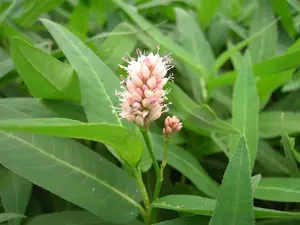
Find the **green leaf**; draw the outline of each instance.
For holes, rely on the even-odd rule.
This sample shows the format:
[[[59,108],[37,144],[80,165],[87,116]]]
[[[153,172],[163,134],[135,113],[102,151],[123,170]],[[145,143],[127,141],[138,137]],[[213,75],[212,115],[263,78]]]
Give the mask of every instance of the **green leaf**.
[[[152,203],[152,207],[157,208],[166,209],[175,211],[195,214],[206,215],[212,215],[213,212],[216,205],[216,200],[202,197],[198,196],[188,195],[169,195],[160,198]],[[254,214],[256,218],[300,218],[300,213],[291,212],[268,209],[256,207],[254,207]],[[242,216],[244,215],[239,215]]]
[[[269,178],[263,178],[258,185],[254,195],[255,198],[258,199],[270,201],[283,202],[300,202],[300,189],[299,191],[300,179],[298,178],[291,178],[281,177],[271,178],[267,177]]]
[[[220,190],[217,201],[215,209],[210,222],[211,225],[224,224],[238,225],[240,224],[247,225],[245,224],[254,225],[253,206],[252,192],[251,181],[251,171],[250,167],[251,163],[245,137],[241,136],[238,141],[225,172]]]
[[[251,178],[252,190],[253,195],[256,190],[258,185],[261,180],[262,177],[261,174],[258,174],[254,176]]]
[[[120,36],[109,36],[101,45],[101,49],[105,52],[99,55],[104,60],[106,65],[107,65],[114,70],[117,70],[118,66],[118,64],[122,64],[123,62],[122,58],[127,55],[124,54],[130,53],[133,51],[137,43],[137,38],[133,35],[124,35]],[[128,32],[132,32],[132,27],[127,23],[121,23],[111,32],[115,33]]]
[[[18,132],[6,132],[0,131],[0,163],[15,173],[70,202],[75,204],[95,214],[108,221],[121,222],[129,221],[135,218],[138,212],[140,196],[137,187],[136,181],[128,176],[124,171],[114,165],[98,154],[92,151],[78,142],[68,139],[59,138],[42,135],[35,135]],[[21,112],[13,108],[0,105],[1,118],[27,118],[31,116],[26,113]],[[117,218],[114,210],[120,211]]]
[[[211,178],[199,163],[189,152],[182,149],[173,145],[169,146],[168,158],[167,163],[171,166],[176,169],[189,179],[199,190],[208,196],[215,198],[219,190],[218,184]],[[152,135],[154,142],[154,151],[156,156],[158,160],[163,160],[163,138],[159,135]]]
[[[28,203],[30,199],[31,195],[32,186],[34,186],[29,181],[19,176],[4,168],[1,168],[0,171],[1,181],[0,190],[1,202],[6,212],[14,212],[22,214],[24,214]],[[21,219],[16,219],[9,221],[9,225],[18,225],[21,223]]]
[[[185,49],[193,55],[196,60],[203,65],[207,72],[210,72],[215,62],[215,57],[213,52],[201,29],[196,22],[194,18],[191,14],[184,10],[180,8],[175,8],[175,10],[177,21],[177,27],[180,33],[180,41]]]
[[[180,8],[175,8],[177,29],[178,29],[180,35],[179,37],[179,41],[186,51],[190,52],[198,62],[198,63],[202,63],[208,74],[209,74],[215,62],[215,58],[213,52],[202,31],[191,14],[184,10]],[[183,64],[184,71],[182,73],[185,78],[188,82],[190,87],[191,87],[194,99],[199,103],[202,103],[206,101],[207,95],[205,87],[203,78],[189,65]]]
[[[295,36],[296,32],[294,27],[293,18],[290,11],[288,2],[287,1],[277,0],[272,0],[271,2],[275,12],[280,18],[280,20],[283,26],[287,32],[290,36],[292,38]]]
[[[290,138],[287,134],[283,134],[282,137],[282,141],[284,149],[285,155],[286,158],[288,163],[287,164],[291,173],[291,175],[295,177],[299,177],[300,175],[299,169],[297,165],[297,163],[292,152],[295,152],[294,145],[295,147],[295,140],[294,138]]]
[[[112,108],[115,108],[119,104],[117,98],[114,96],[115,90],[119,89],[119,80],[111,70],[85,45],[74,35],[62,26],[48,20],[42,19],[42,21],[70,62],[72,66],[77,73],[80,85],[82,103],[89,122],[104,122],[121,125],[121,122],[116,112],[112,113]],[[102,107],[95,107],[100,106]]]
[[[0,130],[8,130],[23,131],[57,136],[64,137],[70,137],[74,138],[91,140],[101,142],[110,146],[113,147],[120,157],[132,167],[136,167],[141,158],[142,154],[143,146],[140,138],[130,131],[125,128],[119,126],[104,124],[99,124],[83,123],[78,121],[66,119],[54,118],[49,118],[41,119],[35,118],[37,119],[16,119],[4,120],[0,121]]]
[[[79,1],[70,18],[70,29],[74,32],[78,34],[78,36],[84,40],[86,37],[89,27],[89,18],[90,20],[89,13],[89,1],[83,0],[79,0]]]
[[[290,70],[292,68],[296,68],[300,63],[299,56],[300,58],[300,51],[295,51],[286,54],[282,56],[276,57],[273,58],[262,62],[257,63],[252,66],[254,76],[265,77],[269,77],[274,74],[281,72]],[[223,74],[220,76],[212,79],[208,81],[207,80],[207,85],[208,89],[216,89],[216,88],[224,86],[233,84],[235,82],[237,75],[237,71],[234,71]]]
[[[282,88],[282,92],[289,92],[293,91],[298,90],[300,89],[300,73],[298,72],[296,72],[296,73],[289,82],[285,84]]]
[[[55,224],[60,225],[68,225],[83,224],[87,225],[98,224],[103,224],[104,220],[88,212],[84,211],[62,211],[64,212],[60,212],[45,214],[39,215],[29,219],[26,225],[42,225],[40,224],[47,225],[51,225]],[[107,225],[109,224],[108,222]]]
[[[209,217],[202,216],[196,215],[198,216],[188,216],[182,217],[175,219],[162,222],[154,224],[157,225],[195,225],[193,224],[202,225],[207,225],[209,221]]]
[[[295,158],[298,162],[299,164],[300,162],[300,153],[298,151],[297,152],[295,148],[293,148],[291,149],[293,154]]]
[[[292,225],[298,225],[300,221],[299,219],[274,219],[270,220],[265,220],[261,222],[257,223],[257,225],[281,225],[285,223],[285,224]]]
[[[29,5],[25,11],[18,19],[18,23],[22,26],[31,26],[39,16],[40,15],[51,10],[64,2],[66,0],[49,0],[43,1],[35,0],[31,0],[29,3]]]
[[[0,64],[0,79],[4,77],[7,73],[11,72],[14,68],[14,65],[9,55],[1,48],[0,49],[0,54],[1,56],[0,61],[1,59]]]
[[[13,0],[12,2],[7,9],[3,12],[2,13],[0,16],[0,27],[2,24],[2,22],[6,20],[6,19],[14,9],[15,5],[16,7],[17,1],[18,0]]]
[[[127,176],[124,172],[113,165],[100,156],[77,143],[66,139],[55,139],[48,137],[19,133],[13,133],[1,132],[1,145],[6,147],[1,149],[0,154],[1,158],[0,161],[2,164],[21,176],[61,197],[101,217],[106,220],[117,222],[125,222],[134,218],[138,211],[138,204],[135,199],[139,200],[137,193],[138,193],[135,181]],[[115,215],[114,209],[119,211],[118,218]],[[85,193],[83,195],[78,193]]]
[[[83,108],[79,103],[70,101],[58,100],[42,100],[39,102],[37,102],[41,105],[47,107],[47,109],[52,111],[53,113],[54,111],[55,116],[48,116],[51,117],[57,117],[66,118],[74,120],[78,120],[82,122],[87,122],[86,116],[84,112]]]
[[[278,27],[274,26],[266,32],[258,38],[257,38],[250,43],[249,48],[251,55],[251,57],[254,63],[259,62],[265,60],[274,56],[276,52],[277,40],[277,28]],[[258,3],[258,7],[255,11],[250,25],[250,35],[251,35],[259,31],[261,28],[266,26],[271,23],[275,19],[272,8],[270,4],[270,0],[259,0]]]
[[[261,166],[267,171],[273,173],[289,174],[291,174],[289,167],[287,164],[287,160],[277,151],[271,147],[268,143],[260,139],[258,147],[257,159],[256,159]]]
[[[251,60],[249,54],[244,55],[243,66],[242,64],[240,68],[239,74],[234,87],[233,94],[232,124],[235,128],[245,135],[246,139],[247,146],[249,147],[249,151],[251,163],[251,165],[254,165],[257,150],[258,140],[258,124],[259,102],[257,92],[251,66]],[[232,136],[231,143],[231,147],[235,146],[239,137],[236,135]]]
[[[300,113],[296,112],[271,111],[268,111],[260,113],[259,118],[259,136],[263,138],[269,138],[281,136],[282,133],[291,134],[297,133],[300,132]],[[283,119],[282,116],[283,112],[284,114]]]
[[[26,84],[31,94],[35,97],[47,99],[65,99],[80,100],[80,94],[78,82],[75,76],[72,68],[67,64],[63,63],[38,49],[26,42],[19,38],[13,38],[11,46],[11,50],[12,58],[17,70]]]
[[[240,42],[231,48],[221,54],[220,55],[217,59],[214,66],[213,70],[213,74],[216,74],[227,61],[232,55],[241,50],[251,43],[254,40],[259,37],[264,35],[267,32],[273,27],[276,25],[277,20],[274,20],[268,24],[262,28],[262,29],[257,32],[256,32],[246,39]]]
[[[113,2],[121,8],[141,29],[146,29],[147,34],[163,47],[169,51],[175,56],[179,59],[188,64],[204,76],[203,71],[203,66],[197,62],[191,54],[178,45],[171,39],[167,37],[163,34],[149,22],[137,13],[136,9],[133,7],[125,3],[121,0],[113,0]]]
[[[219,118],[208,105],[199,105],[195,103],[192,99],[177,86],[174,84],[169,84],[172,90],[168,96],[169,99],[172,104],[172,110],[171,108],[172,113],[176,115],[181,118],[185,127],[199,134],[204,135],[202,134],[209,136],[211,132],[218,132],[228,134],[235,134],[239,132],[229,124]]]
[[[62,211],[64,212],[60,212],[45,214],[39,215],[29,219],[26,225],[77,225],[81,224],[88,225],[115,225],[113,224],[108,222],[102,221],[104,220],[88,212],[84,211]],[[127,225],[143,225],[137,221],[136,221],[132,221]]]
[[[214,1],[201,1],[198,10],[198,20],[200,24],[203,28],[205,28],[207,27],[217,11],[222,1],[223,0],[216,0]]]
[[[1,213],[0,216],[0,223],[10,220],[22,218],[26,218],[27,217],[21,214],[13,213]]]
[[[57,114],[50,110],[45,106],[43,105],[41,100],[32,98],[4,98],[0,99],[0,108],[4,110],[0,111],[0,116],[1,120],[14,118],[18,118],[16,115],[16,117],[12,117],[14,114],[19,115],[21,114],[22,116],[26,115],[34,118],[34,117],[38,118],[45,117],[57,117]],[[7,109],[11,111],[12,115],[7,113]],[[23,118],[24,117],[19,117],[19,118]]]
[[[295,9],[300,12],[300,8],[299,3],[297,0],[287,0],[290,5],[294,7],[294,9]]]
[[[295,70],[295,68],[290,68],[292,69],[281,71],[277,73],[270,76],[263,77],[257,81],[257,87],[260,98],[262,103],[266,103],[267,101],[271,96],[274,91],[281,86],[285,84],[291,79],[293,74]],[[297,53],[295,52],[300,50],[300,39],[298,39],[286,52],[286,54]]]

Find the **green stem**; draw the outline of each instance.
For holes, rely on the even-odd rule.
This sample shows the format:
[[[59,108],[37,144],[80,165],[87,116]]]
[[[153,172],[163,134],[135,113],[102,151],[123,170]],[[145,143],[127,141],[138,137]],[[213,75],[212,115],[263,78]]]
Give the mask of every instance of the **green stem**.
[[[165,137],[164,144],[164,153],[163,158],[160,169],[160,178],[159,183],[157,183],[154,194],[154,198],[152,199],[156,200],[159,196],[161,188],[163,182],[164,172],[165,167],[167,163],[167,158],[169,142],[170,138],[169,137]]]
[[[154,155],[152,144],[149,136],[148,129],[145,130],[141,129],[141,132],[143,136],[147,146],[148,151],[151,157],[153,164],[156,175],[156,188],[159,184],[161,179],[160,175],[160,171],[158,163]],[[154,201],[157,198],[153,198]],[[155,194],[154,195],[155,197]]]
[[[135,175],[143,200],[146,211],[144,209],[140,211],[143,217],[146,224],[150,224],[152,207],[149,199],[147,191],[142,178],[142,174],[140,170],[141,169],[137,169],[135,170],[134,171]]]
[[[160,169],[160,179],[157,181],[159,181],[156,185],[154,194],[154,198],[152,199],[156,200],[159,196],[163,182],[164,172],[165,166],[166,168],[167,160],[168,149],[169,147],[170,137],[165,137],[164,142],[164,151],[162,163]],[[156,218],[156,210],[153,210],[152,214],[151,221]]]

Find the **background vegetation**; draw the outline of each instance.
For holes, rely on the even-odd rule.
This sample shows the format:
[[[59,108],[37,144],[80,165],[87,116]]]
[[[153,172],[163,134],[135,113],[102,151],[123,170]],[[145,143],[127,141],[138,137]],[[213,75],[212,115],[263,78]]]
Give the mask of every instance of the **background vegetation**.
[[[144,173],[144,181],[151,197],[155,182],[155,175],[151,165],[151,160],[140,137],[133,134],[137,127],[115,118],[110,107],[118,104],[114,91],[119,88],[119,74],[126,75],[117,65],[126,63],[121,59],[129,53],[134,58],[136,48],[156,52],[156,46],[160,44],[160,55],[172,53],[174,68],[170,71],[174,74],[175,82],[169,82],[171,108],[170,115],[176,115],[182,120],[184,128],[180,133],[172,138],[161,196],[152,205],[157,212],[156,224],[165,225],[223,224],[240,225],[256,224],[263,225],[300,224],[300,174],[298,166],[300,162],[299,144],[300,118],[300,74],[298,68],[300,61],[300,2],[295,0],[79,0],[1,0],[0,5],[1,46],[0,51],[0,169],[1,222],[11,225],[40,225],[143,224],[138,208],[141,198],[131,170],[139,164]],[[156,157],[161,161],[163,150],[162,130],[164,116],[151,126],[151,137]],[[96,123],[92,127],[83,122]]]

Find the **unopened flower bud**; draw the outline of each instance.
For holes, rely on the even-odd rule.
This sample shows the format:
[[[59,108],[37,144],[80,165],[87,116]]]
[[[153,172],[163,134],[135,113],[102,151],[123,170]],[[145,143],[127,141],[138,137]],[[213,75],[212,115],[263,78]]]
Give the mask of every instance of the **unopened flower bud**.
[[[170,117],[169,115],[165,120],[165,127],[163,128],[163,132],[164,136],[169,137],[174,133],[175,133],[181,130],[182,128],[182,124],[179,119],[175,116]]]

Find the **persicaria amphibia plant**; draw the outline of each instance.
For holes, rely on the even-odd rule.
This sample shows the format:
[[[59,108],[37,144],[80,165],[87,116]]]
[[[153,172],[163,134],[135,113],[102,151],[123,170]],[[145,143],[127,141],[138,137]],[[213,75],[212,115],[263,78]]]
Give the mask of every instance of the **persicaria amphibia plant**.
[[[150,123],[160,118],[162,114],[169,111],[168,105],[171,103],[166,103],[167,95],[170,90],[164,88],[167,82],[174,78],[168,72],[172,67],[170,54],[163,56],[159,56],[159,46],[156,54],[150,53],[147,55],[139,49],[135,50],[137,51],[138,58],[129,57],[128,59],[123,59],[129,64],[126,66],[119,66],[127,71],[127,75],[125,79],[122,75],[121,87],[121,91],[116,91],[116,94],[119,98],[120,102],[120,117],[136,123],[139,126],[145,140],[156,174],[156,184],[153,197],[152,199],[155,200],[159,197],[160,191],[162,185],[164,169],[167,162],[167,154],[169,145],[169,141],[172,134],[182,129],[182,124],[176,116],[171,117],[167,117],[164,124],[163,133],[165,139],[164,154],[161,166],[159,168],[156,157],[153,152],[151,140],[148,131]],[[146,224],[151,224],[154,219],[155,221],[155,211],[152,210],[150,199],[142,178],[141,170],[138,167],[135,171],[135,176],[139,185],[140,191],[143,198],[145,209],[141,209],[141,213],[144,218]]]

